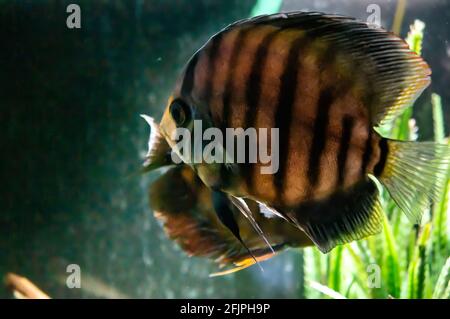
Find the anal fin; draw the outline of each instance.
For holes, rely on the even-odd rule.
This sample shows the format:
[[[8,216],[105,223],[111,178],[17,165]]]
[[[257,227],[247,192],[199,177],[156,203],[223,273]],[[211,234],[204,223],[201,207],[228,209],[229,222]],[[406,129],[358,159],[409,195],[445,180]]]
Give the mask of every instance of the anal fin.
[[[382,228],[382,222],[383,214],[379,199],[379,193],[376,185],[372,180],[367,179],[344,191],[338,192],[325,199],[312,201],[304,203],[291,210],[287,213],[288,218],[302,230],[307,234],[320,250],[324,253],[328,252],[337,245],[352,242],[380,232]]]

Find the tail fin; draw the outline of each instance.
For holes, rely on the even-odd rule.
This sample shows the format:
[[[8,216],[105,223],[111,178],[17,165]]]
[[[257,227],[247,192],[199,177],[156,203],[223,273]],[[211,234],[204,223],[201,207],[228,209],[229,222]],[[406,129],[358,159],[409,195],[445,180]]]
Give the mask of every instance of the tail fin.
[[[386,163],[381,173],[378,178],[387,189],[390,195],[395,202],[413,222],[420,224],[423,211],[428,207],[431,201],[436,201],[443,186],[449,178],[448,173],[448,169],[450,161],[450,145],[442,144],[437,144],[433,142],[407,142],[391,140],[387,140],[387,154]]]

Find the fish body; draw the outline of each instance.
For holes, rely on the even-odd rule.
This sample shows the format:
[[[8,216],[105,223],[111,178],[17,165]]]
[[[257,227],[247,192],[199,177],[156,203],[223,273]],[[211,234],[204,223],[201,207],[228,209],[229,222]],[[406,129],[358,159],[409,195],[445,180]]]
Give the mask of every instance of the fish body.
[[[338,43],[309,30],[311,15],[301,15],[287,19],[269,19],[263,23],[253,20],[232,26],[214,36],[191,59],[177,85],[173,97],[195,107],[199,119],[208,125],[223,129],[229,127],[279,128],[279,140],[280,168],[275,174],[260,174],[260,163],[241,165],[237,173],[219,176],[221,172],[213,172],[208,165],[198,165],[199,174],[208,185],[218,187],[239,196],[259,198],[276,206],[283,205],[294,206],[304,201],[324,198],[338,189],[351,187],[369,174],[374,174],[375,167],[381,160],[380,136],[373,130],[371,109],[376,101],[369,101],[375,89],[368,73],[361,72],[362,67],[347,50],[339,47]],[[302,18],[304,27],[285,25],[281,23]],[[429,81],[424,70],[423,83]],[[170,124],[170,114],[166,112],[165,117]],[[417,57],[418,65],[424,63]]]
[[[230,197],[243,213],[252,216],[243,198],[255,201],[305,232],[322,251],[327,252],[336,245],[362,238],[380,231],[382,216],[378,190],[373,179],[378,179],[396,202],[415,222],[419,221],[421,213],[443,183],[450,154],[448,146],[437,144],[393,141],[380,136],[374,128],[388,123],[410,105],[429,84],[431,73],[427,64],[417,55],[410,51],[406,43],[394,35],[350,18],[319,13],[296,12],[259,17],[234,23],[214,36],[190,59],[176,85],[160,124],[161,135],[172,150],[178,142],[173,133],[180,127],[193,131],[193,121],[201,121],[204,128],[218,128],[226,136],[226,128],[278,129],[277,137],[270,133],[268,139],[278,138],[275,151],[279,162],[279,169],[273,174],[262,174],[262,163],[193,163],[182,157],[186,164],[190,165],[208,188]]]

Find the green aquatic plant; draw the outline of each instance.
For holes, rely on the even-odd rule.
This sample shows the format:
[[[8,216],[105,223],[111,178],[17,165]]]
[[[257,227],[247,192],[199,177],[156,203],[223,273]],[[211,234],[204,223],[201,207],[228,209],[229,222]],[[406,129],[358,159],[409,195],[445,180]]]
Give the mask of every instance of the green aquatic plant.
[[[382,195],[382,202],[386,217],[383,223],[383,233],[337,248],[327,255],[323,255],[315,248],[304,249],[306,285],[306,297],[311,298],[436,298],[450,299],[450,251],[448,217],[450,206],[450,169],[447,183],[440,195],[440,200],[425,211],[422,226],[413,225],[401,212],[385,192]],[[392,138],[403,140],[417,138],[415,122],[412,118],[412,105],[394,122],[393,126],[380,131]],[[444,122],[440,97],[436,94],[432,94],[432,106],[434,137],[436,142],[445,143]],[[412,50],[421,54],[424,24],[416,19],[406,40]]]
[[[282,0],[258,0],[252,9],[251,14],[250,12],[250,17],[252,17],[264,14],[270,14],[279,12],[282,4]]]

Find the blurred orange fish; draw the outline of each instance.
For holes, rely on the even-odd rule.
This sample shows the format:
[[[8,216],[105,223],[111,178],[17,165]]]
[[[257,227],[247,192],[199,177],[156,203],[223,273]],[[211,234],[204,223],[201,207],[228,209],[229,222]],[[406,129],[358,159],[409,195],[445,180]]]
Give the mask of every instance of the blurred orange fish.
[[[244,217],[230,201],[229,206],[232,210],[240,231],[240,235],[248,248],[247,250],[220,221],[214,209],[212,191],[204,185],[191,168],[185,165],[180,165],[170,169],[156,180],[150,187],[149,192],[150,202],[155,215],[162,223],[165,231],[169,238],[176,241],[189,256],[196,256],[212,258],[223,267],[234,263],[235,267],[212,275],[221,275],[240,270],[252,265],[257,261],[263,261],[275,255],[253,229]],[[255,217],[256,222],[260,225],[274,251],[278,252],[289,247],[301,247],[313,245],[310,239],[302,232],[292,225],[276,218],[267,218],[261,213],[258,205],[250,200],[245,200]]]

